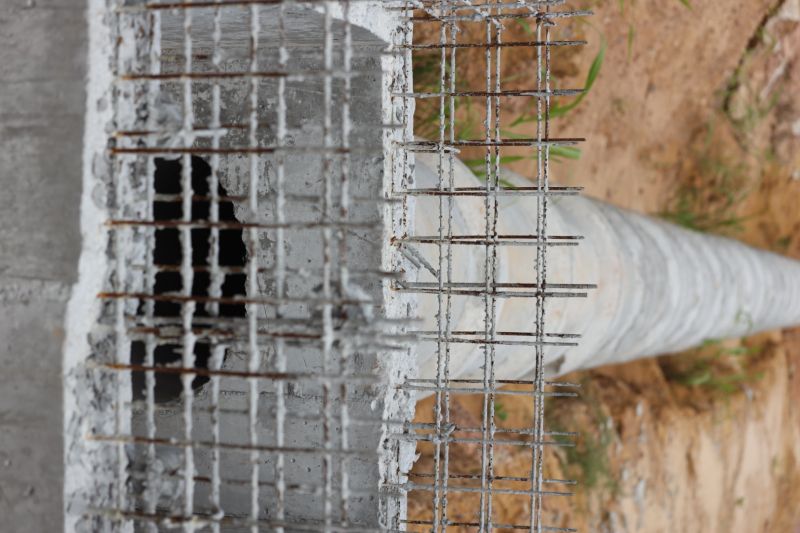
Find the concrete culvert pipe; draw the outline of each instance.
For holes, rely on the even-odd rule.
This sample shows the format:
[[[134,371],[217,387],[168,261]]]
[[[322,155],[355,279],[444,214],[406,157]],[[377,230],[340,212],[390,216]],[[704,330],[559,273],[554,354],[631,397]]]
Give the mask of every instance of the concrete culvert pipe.
[[[547,236],[582,235],[579,246],[553,246],[548,248],[547,284],[557,291],[560,285],[571,284],[587,294],[585,298],[550,298],[546,299],[547,340],[558,339],[558,333],[579,333],[578,346],[548,346],[545,350],[546,373],[553,375],[687,349],[710,339],[737,337],[800,323],[800,263],[726,238],[687,230],[675,225],[580,195],[552,198],[547,205]],[[499,197],[498,234],[510,235],[532,234],[536,226],[537,206],[536,196]],[[497,246],[497,283],[535,279],[535,246]],[[535,304],[530,298],[498,297],[496,321],[504,331],[533,331]],[[532,346],[496,346],[495,372],[505,377],[530,375],[535,365]],[[479,246],[453,246],[453,280],[456,284],[483,280],[484,250]],[[453,235],[484,235],[484,200],[475,197],[453,204]],[[480,379],[484,358],[476,343],[450,346],[450,377]],[[452,297],[451,330],[483,331],[483,303],[479,298]],[[438,187],[438,154],[419,154],[415,165],[418,187]],[[419,349],[420,377],[433,378],[436,374],[436,343],[422,343]],[[477,187],[486,186],[462,163],[453,157],[454,187]],[[420,297],[420,316],[426,320],[425,329],[435,329],[437,298]],[[433,235],[438,231],[439,217],[417,217],[415,230],[418,235]],[[436,245],[419,245],[419,252],[431,265],[439,262]],[[501,169],[501,179],[517,186],[532,185],[524,177]],[[448,159],[443,157],[441,176],[450,175]],[[427,211],[424,205],[417,205],[418,213]],[[580,284],[597,285],[584,290]],[[420,280],[427,274],[420,269]]]

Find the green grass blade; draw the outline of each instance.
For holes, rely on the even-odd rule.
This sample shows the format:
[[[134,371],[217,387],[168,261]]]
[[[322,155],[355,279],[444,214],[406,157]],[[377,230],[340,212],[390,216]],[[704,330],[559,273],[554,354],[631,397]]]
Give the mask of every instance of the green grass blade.
[[[634,40],[635,36],[635,29],[632,23],[629,27],[627,38],[627,61],[631,61]]]
[[[522,19],[516,19],[516,22],[522,27],[524,32],[530,36],[534,34],[532,29],[530,25],[526,20]]]
[[[563,146],[552,146],[550,149],[550,156],[557,158],[561,158],[573,160],[579,160],[582,154],[580,149],[575,147]]]
[[[476,170],[480,170],[485,167],[486,161],[486,157],[481,157],[478,158],[466,160],[463,162],[474,171]],[[513,155],[508,156],[500,156],[500,165],[506,165],[526,159],[526,156]],[[495,161],[495,156],[492,156],[489,164],[494,165]]]
[[[606,43],[604,39],[601,43],[600,48],[591,65],[585,82],[583,92],[567,105],[561,106],[557,104],[551,105],[550,116],[552,118],[560,117],[565,115],[579,105],[590,91],[598,77],[603,64],[606,50]]]

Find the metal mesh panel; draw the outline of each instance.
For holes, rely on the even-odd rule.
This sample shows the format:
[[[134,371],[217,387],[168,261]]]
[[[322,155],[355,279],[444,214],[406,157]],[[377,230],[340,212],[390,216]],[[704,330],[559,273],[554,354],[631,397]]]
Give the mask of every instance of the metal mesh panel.
[[[75,530],[314,531],[488,530],[494,528],[553,530],[541,521],[544,495],[562,493],[549,486],[571,482],[547,479],[541,466],[548,446],[560,445],[544,427],[544,398],[574,393],[544,378],[543,347],[570,335],[545,330],[545,299],[577,289],[547,284],[547,248],[574,238],[547,234],[547,199],[576,191],[549,184],[550,147],[577,141],[551,138],[549,124],[551,96],[577,93],[550,88],[550,47],[578,44],[550,39],[555,21],[582,13],[554,10],[561,0],[481,3],[466,0],[415,2],[253,0],[181,3],[91,0],[92,72],[90,83],[84,228],[89,227],[80,287],[92,300],[75,299],[72,312],[85,312],[85,346],[69,347],[66,361],[67,421],[67,514]],[[521,236],[498,233],[499,197],[535,196],[538,211],[536,228]],[[501,102],[510,97],[537,101],[536,137],[512,140],[502,135]],[[501,80],[501,52],[510,47],[531,49],[537,87],[508,90]],[[515,189],[500,182],[499,163],[508,147],[527,149],[535,162],[536,183]],[[504,394],[529,395],[536,414],[526,427],[498,430],[495,419],[495,399]],[[529,346],[536,370],[530,380],[496,371],[495,351],[509,345]],[[528,279],[498,280],[497,251],[500,246],[524,246],[533,251]],[[497,301],[507,297],[530,301],[531,329],[507,332],[497,321]],[[471,150],[484,158],[482,187],[455,187],[452,161]],[[483,202],[483,233],[458,234],[452,214],[464,197]],[[457,299],[477,300],[484,309],[482,330],[454,331],[450,311]],[[483,359],[480,378],[450,375],[452,346],[473,344]],[[460,427],[449,418],[455,397],[480,394],[482,417],[479,427]],[[437,58],[439,86],[421,91],[412,87],[412,66],[424,54]],[[528,498],[531,514],[522,524],[502,524],[493,517],[503,498]],[[530,447],[530,461],[521,472],[500,471],[493,453],[502,446]],[[470,138],[457,130],[459,107],[469,100],[484,109],[484,130]],[[452,250],[465,246],[481,250],[483,267],[477,278],[464,279]],[[415,138],[414,107],[437,104],[436,138]],[[451,456],[464,444],[480,446],[481,462],[462,472],[450,467]],[[416,342],[435,346],[436,373],[414,375]],[[504,24],[519,18],[535,28],[535,41],[503,41]],[[428,188],[415,179],[414,159],[435,157],[438,183]],[[461,519],[448,514],[447,499],[475,496],[475,516]],[[459,60],[482,63],[481,78],[459,82]],[[432,447],[432,468],[411,470],[416,447]],[[422,494],[429,505],[423,517],[409,517],[406,501]],[[422,235],[414,230],[419,216],[438,221],[438,234]],[[436,312],[411,326],[408,317],[425,308],[425,297],[434,300]],[[414,398],[433,395],[433,412],[413,414]],[[413,32],[424,26],[435,27],[433,42],[413,41]]]
[[[85,378],[67,388],[86,409],[80,456],[66,460],[89,464],[90,481],[69,497],[68,508],[86,530],[128,528],[153,531],[173,525],[192,530],[371,530],[378,527],[378,461],[384,388],[376,370],[396,347],[395,320],[381,309],[386,280],[394,275],[385,269],[384,146],[393,129],[384,125],[384,39],[365,29],[364,1],[352,9],[362,25],[352,25],[350,2],[285,2],[265,1],[172,3],[112,2],[104,14],[107,40],[98,47],[106,55],[108,87],[98,113],[110,108],[93,176],[105,189],[94,191],[106,211],[106,251],[98,325],[92,330]]]
[[[422,266],[416,279],[401,281],[399,289],[431,300],[427,328],[416,331],[422,342],[420,352],[433,351],[436,368],[404,383],[403,388],[434,400],[418,406],[414,422],[406,424],[392,438],[415,442],[426,459],[400,473],[398,485],[414,504],[414,513],[395,516],[395,528],[420,531],[488,531],[492,530],[573,531],[547,523],[542,517],[546,498],[568,496],[571,480],[549,479],[544,470],[544,459],[550,447],[571,446],[571,434],[548,431],[545,425],[545,402],[557,397],[574,395],[574,384],[546,381],[544,352],[548,345],[571,345],[573,335],[546,329],[546,299],[577,296],[586,287],[548,283],[547,259],[553,245],[577,245],[577,236],[548,234],[547,207],[552,196],[576,193],[578,189],[554,186],[550,180],[551,148],[579,143],[580,139],[555,138],[549,125],[552,97],[576,95],[581,91],[551,87],[551,49],[583,44],[579,41],[556,40],[553,36],[558,20],[588,13],[557,8],[563,1],[468,2],[447,0],[414,4],[420,9],[406,14],[416,37],[403,44],[409,62],[427,69],[425,79],[404,85],[401,96],[418,107],[417,132],[428,137],[407,137],[402,149],[421,160],[423,153],[436,176],[435,183],[395,182],[395,191],[416,203],[416,216],[434,220],[434,234],[417,234],[413,216],[395,240],[410,253],[431,259]],[[524,196],[536,196],[536,225],[522,234],[504,234],[497,228],[505,215],[499,201]],[[534,100],[535,135],[526,139],[507,133],[515,118],[502,115],[507,102],[514,99]],[[509,395],[527,396],[533,404],[533,418],[521,428],[498,424],[500,399]],[[498,321],[498,302],[507,299],[527,299],[530,329],[511,331]],[[524,278],[499,279],[498,252],[502,246],[531,250],[524,258],[530,265]],[[529,186],[512,186],[502,179],[500,166],[509,154],[532,161],[534,180]],[[512,347],[528,347],[523,357],[536,359],[532,376],[521,376],[498,363],[497,352]],[[528,54],[522,63],[535,83],[534,87],[503,81],[503,58],[506,53]],[[482,308],[482,328],[460,331],[455,325],[454,308]],[[456,158],[469,159],[485,183],[465,187],[454,178]],[[454,409],[461,402],[478,406],[479,420],[470,426],[452,420]],[[496,454],[512,446],[531,450],[525,463],[497,464]],[[455,351],[466,343],[480,353],[477,372],[464,373],[463,353]],[[469,246],[472,256],[480,255],[481,269],[470,274],[456,255]],[[465,235],[457,214],[482,218],[482,232]],[[501,514],[514,500],[526,502],[529,513],[510,521]],[[524,40],[506,38],[507,28],[520,20],[531,36]],[[479,115],[473,130],[464,118],[470,108]],[[461,455],[480,458],[465,463]],[[448,509],[458,502],[457,514]]]

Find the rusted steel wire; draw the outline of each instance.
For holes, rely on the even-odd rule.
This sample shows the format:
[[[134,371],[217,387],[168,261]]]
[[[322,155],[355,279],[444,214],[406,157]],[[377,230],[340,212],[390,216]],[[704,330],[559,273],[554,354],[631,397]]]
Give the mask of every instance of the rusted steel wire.
[[[88,524],[155,532],[170,525],[184,530],[419,531],[518,529],[535,532],[573,530],[544,523],[544,498],[569,496],[560,486],[576,482],[544,476],[545,450],[571,446],[575,434],[545,428],[544,401],[575,396],[578,384],[545,380],[543,348],[576,345],[579,335],[547,329],[545,305],[549,298],[583,298],[594,285],[552,282],[547,275],[547,255],[580,244],[582,236],[547,233],[547,204],[557,197],[579,194],[582,188],[550,184],[550,149],[584,141],[554,136],[549,124],[552,99],[579,96],[583,90],[551,87],[550,48],[580,46],[585,41],[553,38],[557,22],[589,12],[553,9],[565,0],[238,0],[136,3],[116,0],[109,3],[106,84],[113,115],[99,134],[93,197],[106,211],[102,246],[108,262],[101,289],[93,292],[98,315],[85,365],[92,430],[80,436],[103,467],[103,475],[92,479],[82,516]],[[534,196],[538,209],[536,227],[504,233],[501,201]],[[508,135],[500,101],[513,98],[535,105],[535,135]],[[511,89],[501,79],[503,55],[521,49],[534,52],[529,67],[536,82]],[[502,348],[522,347],[537,364],[533,376],[505,375],[494,365]],[[530,161],[534,183],[513,187],[500,179],[500,161],[510,150]],[[453,161],[463,153],[482,155],[483,186],[458,186],[453,179]],[[527,398],[535,415],[525,427],[506,427],[498,422],[500,399]],[[366,4],[392,14],[391,43],[375,38],[363,17],[356,28],[353,12]],[[497,310],[508,298],[529,302],[530,328],[520,332],[504,326]],[[531,470],[515,476],[499,473],[495,453],[500,448],[528,450]],[[531,253],[525,279],[505,279],[498,256],[509,248]],[[417,101],[436,106],[435,133],[426,140],[415,135],[412,114]],[[453,375],[453,354],[466,344],[481,358],[479,378]],[[529,500],[529,523],[507,523],[496,515],[505,498],[523,496]],[[434,87],[414,87],[413,62],[421,56],[437,58],[438,76]],[[463,298],[480,308],[481,325],[456,328],[453,303]],[[482,110],[481,132],[458,131],[457,114],[467,100]],[[454,221],[462,201],[481,206],[480,225],[461,232]],[[479,396],[479,419],[460,424],[452,411],[466,395]],[[437,363],[433,375],[415,375],[415,350],[434,345]],[[436,159],[436,184],[416,181],[413,160],[423,154]],[[484,70],[474,87],[459,78],[459,65],[480,56]],[[457,518],[447,504],[464,495],[475,496],[474,517]],[[429,516],[408,518],[405,501],[422,493],[429,504]],[[459,253],[480,253],[475,279],[463,279]],[[531,38],[509,39],[508,22],[521,19],[536,28]],[[463,445],[477,449],[479,458],[464,472],[452,458]],[[433,316],[409,316],[424,297],[436,301]],[[431,396],[431,412],[412,415],[409,404]],[[416,446],[432,451],[431,461],[412,469]],[[421,216],[437,222],[430,232],[415,229]],[[414,39],[413,29],[425,25],[431,40]]]
[[[575,396],[570,383],[551,383],[544,379],[543,348],[550,345],[575,346],[579,335],[547,332],[545,306],[549,298],[585,296],[592,284],[564,285],[548,281],[547,257],[563,247],[580,245],[580,235],[550,235],[547,230],[547,204],[552,197],[580,194],[580,187],[555,186],[550,183],[550,151],[552,147],[575,145],[584,139],[553,137],[549,123],[552,98],[578,96],[582,90],[552,88],[550,50],[557,47],[583,45],[584,41],[555,39],[553,26],[563,19],[591,14],[581,10],[552,10],[565,1],[474,2],[463,0],[426,0],[408,4],[403,16],[410,26],[425,25],[425,40],[408,38],[399,48],[433,57],[439,72],[438,80],[422,88],[409,85],[392,96],[430,106],[436,133],[425,139],[409,135],[396,146],[402,154],[432,156],[436,185],[403,187],[398,179],[393,193],[409,202],[426,200],[426,216],[438,223],[438,232],[416,233],[412,219],[394,235],[393,242],[419,263],[423,274],[413,281],[397,280],[394,290],[436,299],[431,326],[414,330],[424,344],[435,344],[435,375],[406,381],[403,388],[431,398],[427,412],[417,412],[417,422],[399,427],[392,438],[428,443],[430,458],[422,468],[404,472],[406,481],[392,486],[415,499],[416,506],[427,499],[426,515],[398,520],[409,530],[439,532],[455,526],[482,533],[502,528],[536,531],[573,531],[544,522],[544,499],[571,493],[542,489],[548,483],[576,484],[573,480],[552,480],[543,475],[545,448],[572,445],[572,433],[552,433],[545,428],[544,399]],[[537,225],[529,234],[510,235],[498,230],[504,216],[499,201],[522,196],[534,196],[538,205]],[[504,52],[522,48],[532,50],[534,58],[529,65],[537,86],[525,89],[505,88],[501,76]],[[530,100],[534,109],[535,135],[527,138],[509,137],[506,133],[513,118],[502,116],[501,99]],[[498,350],[508,346],[530,347],[529,356],[536,361],[534,374],[529,380],[502,373],[495,364]],[[502,247],[525,247],[534,251],[534,261],[525,279],[500,279],[498,254]],[[531,328],[527,331],[506,331],[497,319],[497,308],[504,298],[530,298]],[[527,428],[501,428],[497,407],[503,396],[529,397],[534,415]],[[527,187],[510,187],[500,179],[500,161],[510,148],[514,155],[529,156],[536,179]],[[497,473],[495,450],[506,445],[530,449],[529,473],[512,478]],[[468,149],[471,157],[482,152],[485,163],[471,162],[480,170],[485,186],[469,187],[453,182],[454,159]],[[482,301],[483,329],[459,330],[452,310],[456,298]],[[481,362],[480,379],[452,376],[455,347],[465,344],[474,345]],[[528,524],[508,524],[498,519],[497,508],[509,497],[527,496],[530,512]],[[461,427],[451,416],[456,405],[467,396],[477,396],[481,407],[479,427]],[[456,118],[466,105],[480,108],[481,134],[462,135]],[[483,232],[466,234],[455,229],[454,212],[470,217],[476,208],[480,201]],[[505,39],[507,22],[526,19],[535,30],[530,40]],[[469,466],[470,472],[459,471],[450,457],[463,445],[477,446],[478,456]],[[456,519],[447,507],[464,494],[475,495],[470,501],[475,510],[470,520]],[[461,63],[479,61],[485,71],[480,88],[459,76]],[[463,279],[463,247],[469,247],[470,261],[482,256],[479,279]],[[503,485],[512,479],[516,486]]]

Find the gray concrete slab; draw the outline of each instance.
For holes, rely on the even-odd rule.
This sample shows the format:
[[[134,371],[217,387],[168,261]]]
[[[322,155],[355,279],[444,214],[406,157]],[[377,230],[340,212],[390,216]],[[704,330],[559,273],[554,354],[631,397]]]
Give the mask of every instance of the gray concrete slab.
[[[62,526],[62,409],[61,366],[64,312],[70,284],[75,280],[80,247],[78,209],[81,190],[81,163],[86,37],[83,0],[3,0],[0,16],[0,370],[0,533],[58,531]]]

